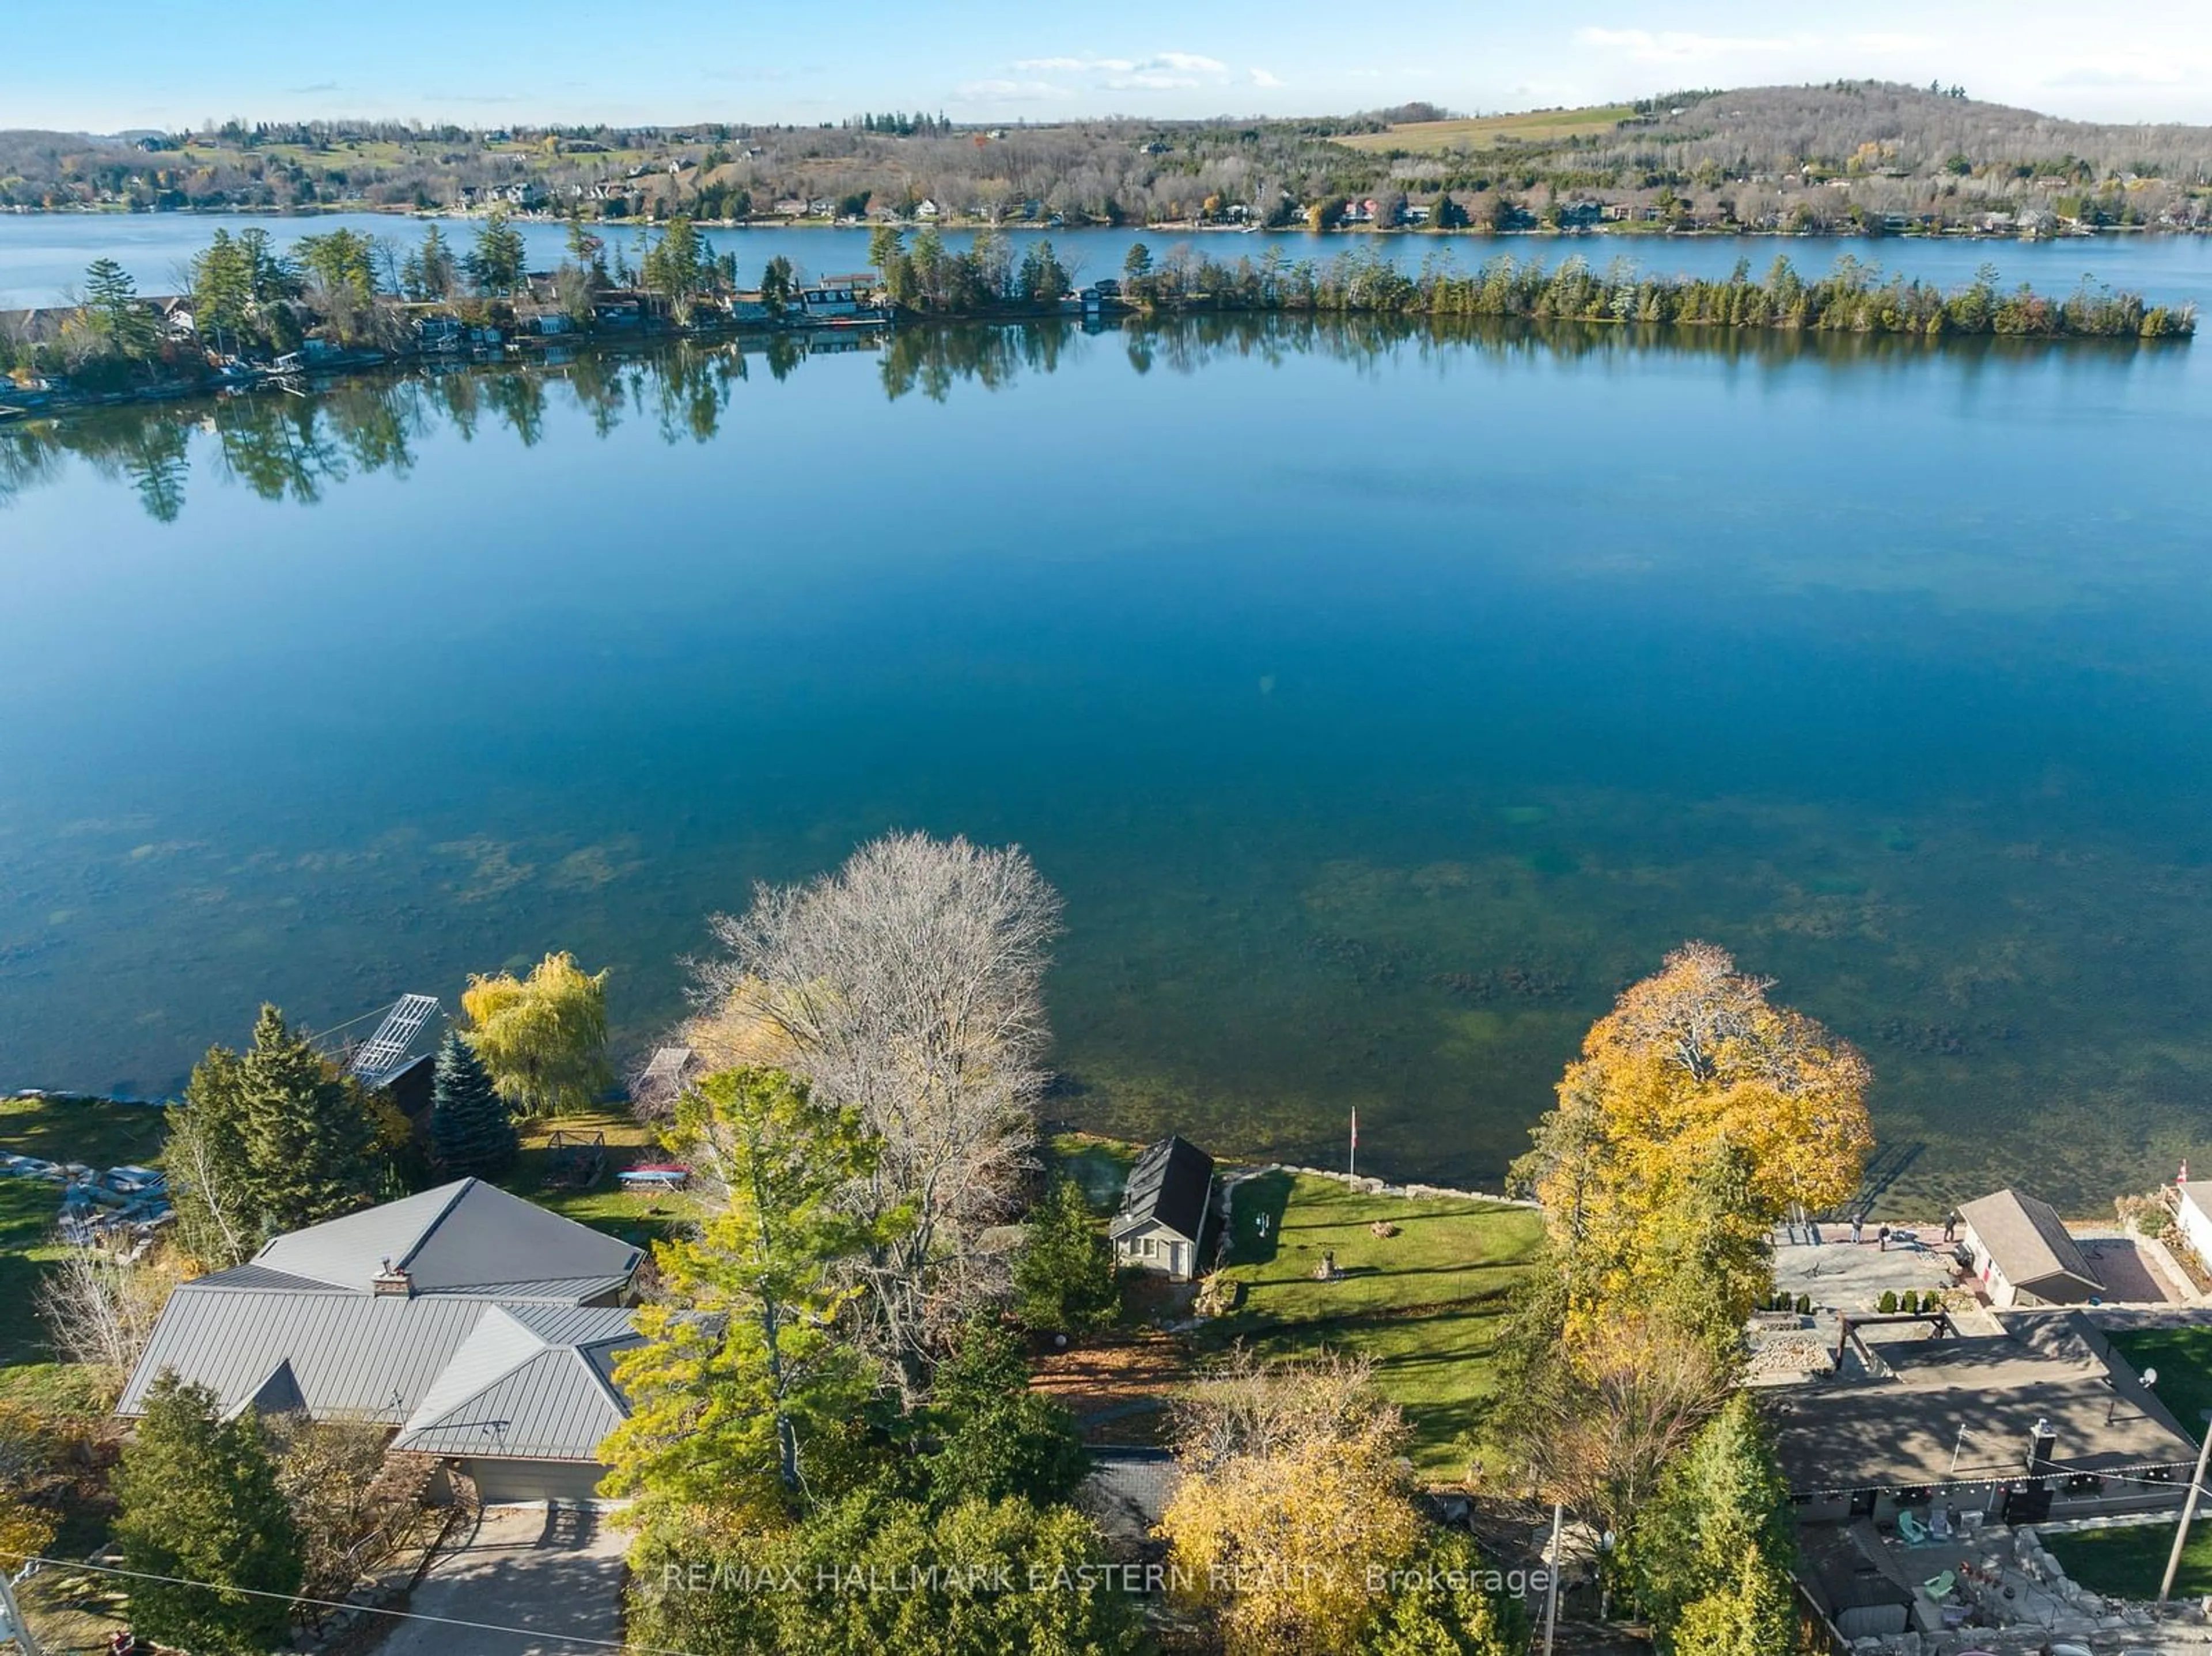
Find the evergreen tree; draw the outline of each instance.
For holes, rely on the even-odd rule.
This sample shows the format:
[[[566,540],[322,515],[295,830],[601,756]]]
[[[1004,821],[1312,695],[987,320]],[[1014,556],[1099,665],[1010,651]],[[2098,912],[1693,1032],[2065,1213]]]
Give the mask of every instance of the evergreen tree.
[[[288,1598],[300,1589],[302,1573],[301,1540],[252,1410],[226,1422],[217,1417],[216,1393],[205,1386],[184,1386],[165,1370],[147,1396],[146,1412],[115,1473],[112,1483],[119,1510],[112,1529],[126,1569],[142,1574],[131,1590],[132,1621],[140,1635],[205,1656],[259,1656],[285,1638],[289,1621]]]
[[[456,1034],[448,1034],[436,1061],[431,1121],[434,1155],[440,1167],[451,1176],[495,1177],[512,1166],[519,1146],[517,1135],[507,1103],[499,1096],[489,1075],[471,1048]]]
[[[230,1268],[248,1259],[264,1240],[258,1207],[253,1198],[245,1150],[239,1055],[226,1047],[212,1047],[192,1071],[182,1104],[167,1112],[167,1136],[162,1155],[183,1249],[198,1263],[211,1271]]]
[[[1383,1607],[1361,1638],[1361,1656],[1517,1656],[1527,1648],[1526,1633],[1512,1600],[1501,1602],[1482,1589],[1481,1580],[1490,1568],[1469,1537],[1455,1533],[1441,1534],[1391,1584]]]
[[[523,284],[527,252],[520,232],[513,227],[504,209],[495,209],[477,233],[475,246],[466,260],[471,278],[481,294],[509,294]]]
[[[319,1053],[305,1035],[291,1031],[278,1008],[263,1006],[251,1047],[239,1062],[237,1075],[239,1122],[252,1208],[263,1235],[281,1234],[355,1210],[373,1202],[382,1183],[372,1121],[356,1087]]]
[[[234,240],[227,230],[218,227],[210,246],[192,261],[192,296],[196,332],[220,349],[234,349],[246,327],[254,299],[252,257],[242,243]]]
[[[1065,1410],[1030,1388],[1028,1367],[1018,1341],[995,1318],[987,1315],[970,1320],[953,1356],[939,1367],[932,1409],[941,1428],[940,1447],[927,1461],[932,1487],[941,1502],[1014,1496],[1042,1506],[1067,1501],[1089,1469],[1074,1420]]]
[[[1751,1396],[1738,1391],[1663,1476],[1657,1493],[1637,1528],[1633,1568],[1640,1599],[1653,1624],[1661,1651],[1689,1656],[1732,1656],[1737,1645],[1714,1641],[1727,1627],[1759,1628],[1778,1592],[1787,1620],[1789,1575],[1796,1555],[1788,1486]],[[1762,1647],[1754,1638],[1743,1650],[1787,1649],[1788,1642]],[[1747,1570],[1774,1590],[1747,1585]],[[1689,1642],[1693,1624],[1704,1643]]]
[[[1686,1606],[1665,1647],[1677,1656],[1771,1656],[1796,1648],[1797,1626],[1786,1574],[1778,1572],[1756,1550],[1746,1552],[1721,1586]]]
[[[87,269],[83,310],[88,326],[107,349],[127,359],[137,360],[151,355],[155,341],[154,322],[137,300],[135,280],[113,259],[102,257]]]
[[[1096,1330],[1111,1322],[1120,1305],[1111,1247],[1100,1227],[1093,1221],[1080,1186],[1069,1179],[1056,1178],[1030,1213],[1027,1237],[1013,1266],[1014,1313],[1026,1326],[1044,1331],[1073,1333]]]
[[[781,1516],[802,1503],[804,1447],[810,1436],[853,1417],[872,1388],[858,1353],[836,1328],[854,1293],[838,1281],[838,1263],[862,1253],[882,1232],[845,1213],[840,1198],[876,1171],[880,1149],[853,1111],[815,1099],[805,1082],[777,1070],[735,1069],[712,1074],[684,1098],[668,1143],[727,1192],[727,1204],[690,1234],[655,1247],[665,1296],[638,1311],[643,1344],[618,1356],[616,1372],[633,1410],[603,1446],[610,1492],[641,1496],[644,1507],[724,1513],[750,1520]]]

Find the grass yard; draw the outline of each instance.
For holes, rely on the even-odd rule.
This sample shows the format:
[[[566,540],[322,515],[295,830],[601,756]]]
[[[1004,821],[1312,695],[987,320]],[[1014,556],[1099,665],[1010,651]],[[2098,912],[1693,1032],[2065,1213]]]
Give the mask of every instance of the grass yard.
[[[1228,1278],[1243,1284],[1237,1310],[1207,1326],[1207,1344],[1243,1340],[1266,1352],[1287,1354],[1329,1347],[1370,1358],[1380,1388],[1405,1410],[1414,1436],[1413,1459],[1423,1475],[1459,1478],[1474,1449],[1479,1405],[1491,1386],[1486,1367],[1509,1291],[1541,1240],[1541,1220],[1533,1210],[1468,1198],[1407,1199],[1362,1194],[1331,1180],[1271,1173],[1237,1186]],[[1340,1277],[1322,1283],[1314,1274],[1324,1252],[1332,1253]],[[1395,1225],[1397,1234],[1378,1237],[1372,1226]]]
[[[1048,1168],[1075,1181],[1081,1188],[1093,1213],[1104,1216],[1117,1211],[1130,1169],[1143,1147],[1085,1133],[1067,1131],[1052,1134],[1044,1144],[1044,1159]]]
[[[165,1114],[160,1108],[92,1100],[18,1097],[0,1100],[0,1151],[104,1168],[148,1162],[158,1155],[165,1133]],[[46,1180],[0,1175],[0,1366],[35,1362],[46,1355],[44,1338],[33,1308],[33,1294],[44,1261],[58,1256],[52,1240],[60,1209],[61,1186]]]
[[[682,1192],[625,1191],[617,1184],[616,1175],[623,1168],[665,1159],[653,1131],[624,1111],[609,1110],[568,1116],[524,1126],[521,1153],[514,1171],[502,1182],[507,1189],[556,1213],[641,1246],[666,1237],[694,1211],[690,1198]],[[589,1139],[595,1132],[605,1136],[605,1164],[592,1185],[580,1190],[564,1186],[556,1180],[556,1151],[551,1142],[556,1133],[568,1139]]]
[[[1347,148],[1368,153],[1437,154],[1495,149],[1507,144],[1554,143],[1574,137],[1608,134],[1636,112],[1629,106],[1608,106],[1393,125],[1382,133],[1348,135],[1332,140]]]
[[[2212,1411],[2212,1325],[2191,1325],[2110,1331],[2112,1344],[2139,1374],[2148,1367],[2159,1371],[2155,1392],[2192,1436],[2201,1430],[2206,1412]]]
[[[2044,1543],[2070,1577],[2084,1587],[2104,1595],[2136,1599],[2155,1598],[2172,1545],[2175,1527],[2171,1521],[2101,1530],[2044,1534]],[[2175,1581],[2174,1598],[2186,1601],[2212,1592],[2212,1523],[2194,1526]]]

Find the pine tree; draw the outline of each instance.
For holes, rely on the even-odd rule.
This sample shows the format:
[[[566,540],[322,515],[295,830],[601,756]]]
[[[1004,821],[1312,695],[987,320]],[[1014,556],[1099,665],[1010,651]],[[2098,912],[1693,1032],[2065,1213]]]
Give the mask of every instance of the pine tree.
[[[448,1034],[436,1061],[431,1122],[434,1154],[440,1167],[453,1177],[494,1177],[512,1166],[518,1149],[518,1137],[506,1102],[499,1096],[489,1075],[471,1048],[456,1034]]]
[[[192,1259],[210,1271],[233,1267],[250,1258],[263,1239],[258,1208],[253,1200],[244,1147],[239,1055],[224,1046],[212,1047],[191,1072],[182,1104],[167,1112],[168,1135],[161,1155],[178,1221],[179,1240]]]
[[[127,1570],[142,1574],[132,1584],[131,1611],[136,1631],[162,1644],[186,1648],[201,1656],[258,1656],[285,1638],[289,1621],[288,1598],[300,1589],[303,1572],[299,1537],[252,1410],[226,1422],[217,1418],[216,1393],[205,1386],[183,1385],[165,1371],[147,1396],[146,1412],[115,1473],[113,1486],[119,1510],[112,1529]]]
[[[1027,1237],[1013,1266],[1014,1313],[1023,1323],[1039,1331],[1071,1333],[1095,1330],[1111,1321],[1120,1304],[1111,1249],[1099,1226],[1092,1220],[1080,1186],[1064,1177],[1054,1181],[1030,1213]]]
[[[106,347],[126,359],[138,359],[151,354],[155,343],[154,322],[139,303],[134,279],[113,259],[101,257],[87,269],[83,309],[88,324]]]
[[[1772,1594],[1747,1588],[1745,1571],[1773,1583],[1788,1615],[1787,1580],[1795,1556],[1790,1494],[1754,1404],[1747,1393],[1738,1392],[1669,1469],[1638,1529],[1634,1544],[1639,1596],[1658,1635],[1659,1648],[1682,1656],[1726,1656],[1735,1646],[1715,1642],[1723,1627],[1762,1626]]]
[[[372,1121],[356,1087],[336,1071],[304,1035],[292,1032],[278,1008],[264,1004],[257,1022],[252,1046],[238,1063],[240,1124],[252,1204],[263,1235],[279,1235],[366,1206],[375,1198],[382,1182]]]

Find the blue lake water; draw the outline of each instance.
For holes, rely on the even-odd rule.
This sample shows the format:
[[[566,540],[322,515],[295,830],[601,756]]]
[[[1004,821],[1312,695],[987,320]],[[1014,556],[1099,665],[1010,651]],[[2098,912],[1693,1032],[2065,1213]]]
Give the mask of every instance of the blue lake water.
[[[2008,1179],[2088,1210],[2212,1150],[2212,544],[2203,506],[2212,369],[2202,347],[1988,349],[1211,321],[1158,329],[952,330],[893,350],[776,358],[726,349],[469,371],[0,434],[0,1083],[168,1090],[210,1040],[241,1039],[264,997],[321,1026],[562,946],[615,970],[614,1013],[633,1049],[681,1010],[680,957],[757,881],[805,877],[892,826],[1023,843],[1067,896],[1069,930],[1052,983],[1063,1117],[1135,1134],[1173,1126],[1225,1150],[1336,1156],[1356,1105],[1364,1167],[1402,1175],[1494,1180],[1593,1016],[1683,937],[1710,937],[1868,1050],[1883,1141],[1919,1149],[1889,1200],[1923,1210]],[[2212,246],[2169,240],[2097,252],[2099,271],[2166,300],[2212,292]],[[2066,286],[1999,247],[1913,248]]]

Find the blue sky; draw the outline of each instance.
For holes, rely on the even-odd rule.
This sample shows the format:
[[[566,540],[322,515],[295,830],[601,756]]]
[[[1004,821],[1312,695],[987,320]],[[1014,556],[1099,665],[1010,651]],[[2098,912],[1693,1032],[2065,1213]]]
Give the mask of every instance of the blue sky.
[[[365,114],[487,124],[544,120],[830,120],[864,108],[940,108],[957,119],[1012,121],[1116,112],[1167,116],[1336,112],[1422,99],[1480,112],[1598,101],[1696,85],[1729,86],[1865,76],[1963,83],[1972,94],[2086,118],[2212,121],[2212,0],[2138,0],[2109,15],[2058,0],[1940,0],[1849,8],[1683,0],[1669,4],[1484,0],[1273,0],[1138,1],[1088,9],[975,0],[936,8],[854,0],[832,5],[651,7],[592,0],[536,0],[527,6],[397,0],[375,9],[235,0],[210,12],[117,0],[92,15],[47,0],[6,0],[8,45],[0,60],[0,125],[99,130],[196,125],[204,119]],[[143,41],[146,49],[90,49],[84,35],[94,26],[105,41]]]

